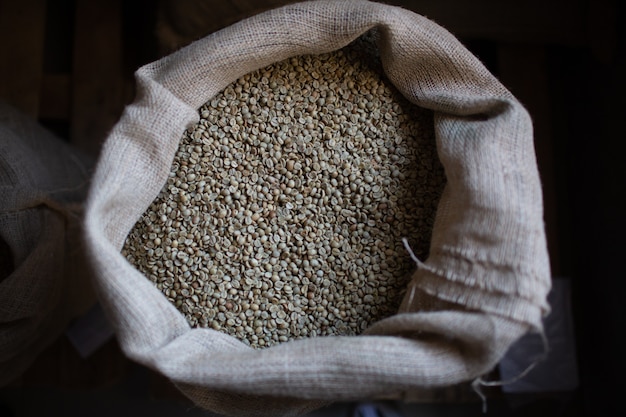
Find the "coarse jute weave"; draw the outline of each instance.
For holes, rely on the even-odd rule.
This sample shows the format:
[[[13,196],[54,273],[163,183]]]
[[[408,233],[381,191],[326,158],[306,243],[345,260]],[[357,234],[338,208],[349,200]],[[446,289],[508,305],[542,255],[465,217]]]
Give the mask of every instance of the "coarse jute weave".
[[[87,193],[93,160],[67,144],[39,125],[36,120],[21,113],[0,100],[0,386],[10,383],[27,369],[40,353],[61,335],[71,319],[85,312],[95,300],[85,266],[81,232],[81,212]]]
[[[263,13],[221,30],[137,71],[138,94],[106,141],[92,185],[85,221],[85,236],[101,301],[109,314],[124,352],[131,358],[169,377],[198,405],[224,414],[254,416],[298,415],[329,401],[393,395],[415,388],[443,386],[471,380],[491,370],[514,341],[531,329],[541,330],[541,317],[548,312],[546,297],[551,282],[544,230],[541,187],[535,158],[531,120],[523,107],[454,36],[430,20],[401,8],[358,0],[304,2]],[[199,120],[196,109],[240,76],[290,56],[323,53],[339,49],[374,27],[380,35],[378,46],[386,75],[405,97],[415,104],[433,110],[439,156],[448,180],[437,212],[429,258],[419,265],[399,314],[378,322],[358,337],[320,337],[290,342],[258,351],[221,332],[208,329],[191,329],[183,316],[150,281],[130,265],[120,253],[127,234],[164,185],[183,131]]]

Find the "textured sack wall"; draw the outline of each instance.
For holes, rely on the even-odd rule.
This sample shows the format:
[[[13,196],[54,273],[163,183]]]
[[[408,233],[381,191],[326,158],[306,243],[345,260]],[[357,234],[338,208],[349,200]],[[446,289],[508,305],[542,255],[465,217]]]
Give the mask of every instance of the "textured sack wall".
[[[170,377],[195,403],[221,413],[236,415],[296,415],[327,402],[401,393],[412,388],[442,386],[470,380],[490,370],[513,342],[531,328],[541,329],[541,316],[549,310],[545,299],[551,282],[543,225],[541,191],[534,153],[531,121],[522,106],[450,33],[425,18],[400,8],[358,0],[299,3],[258,15],[209,36],[137,71],[138,96],[127,108],[105,144],[92,185],[85,221],[86,240],[102,302],[112,319],[122,348],[129,357]],[[399,315],[380,321],[359,337],[323,337],[294,341],[256,351],[228,335],[209,329],[191,329],[184,318],[150,282],[121,256],[120,250],[129,231],[164,185],[183,130],[198,121],[197,108],[240,76],[293,55],[327,53],[340,48],[375,26],[380,33],[379,47],[385,72],[401,93],[417,105],[434,110],[438,150],[448,181],[437,213],[430,254],[415,274]]]
[[[81,313],[95,301],[84,262],[80,230],[80,214],[87,192],[93,161],[70,147],[41,127],[33,120],[0,101],[0,237],[10,250],[0,262],[7,262],[8,268],[0,267],[0,271],[8,272],[7,277],[0,277],[0,387],[18,376],[29,366],[36,356],[62,333],[70,319]]]

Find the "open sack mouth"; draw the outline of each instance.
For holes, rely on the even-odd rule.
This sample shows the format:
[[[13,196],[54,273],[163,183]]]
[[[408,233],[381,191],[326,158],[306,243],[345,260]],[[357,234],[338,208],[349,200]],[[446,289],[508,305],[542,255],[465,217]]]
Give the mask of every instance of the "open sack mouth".
[[[360,39],[334,53],[293,57],[239,78],[200,108],[200,121],[184,134],[174,159],[166,184],[127,237],[122,253],[162,291],[194,327],[205,327],[223,331],[254,347],[267,347],[280,342],[307,337],[359,334],[376,321],[397,313],[415,267],[401,240],[409,235],[411,247],[421,259],[426,259],[438,201],[445,184],[445,175],[437,156],[432,113],[411,104],[385,79],[373,39]]]
[[[511,343],[531,328],[540,329],[550,278],[542,215],[541,190],[534,156],[531,122],[524,108],[452,35],[427,19],[400,8],[362,1],[317,1],[291,5],[246,19],[137,71],[138,94],[106,142],[92,186],[85,222],[86,241],[100,294],[126,355],[171,377],[198,405],[228,414],[244,413],[262,404],[267,415],[285,415],[332,400],[384,396],[416,387],[441,386],[471,380],[492,369]],[[365,74],[373,59],[359,67],[342,48],[376,27],[376,50],[387,81]],[[401,239],[407,236],[420,261],[417,271]],[[337,77],[325,87],[321,75]]]

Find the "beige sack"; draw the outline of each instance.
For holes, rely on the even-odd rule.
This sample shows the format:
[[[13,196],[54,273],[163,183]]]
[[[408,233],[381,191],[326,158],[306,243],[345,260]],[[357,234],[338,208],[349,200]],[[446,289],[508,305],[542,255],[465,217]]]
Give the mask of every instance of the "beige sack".
[[[4,103],[0,102],[0,386],[7,384],[22,373],[42,351],[61,335],[70,319],[84,312],[95,300],[85,267],[80,232],[80,216],[88,188],[93,161],[57,138],[37,124],[35,120],[26,116]]]
[[[551,283],[544,231],[541,188],[535,159],[531,121],[525,109],[450,33],[423,17],[400,8],[370,2],[332,0],[295,4],[258,15],[218,32],[137,71],[138,94],[108,138],[94,178],[85,221],[87,247],[95,272],[100,297],[114,324],[122,348],[129,357],[171,378],[198,405],[224,414],[254,416],[295,416],[329,401],[396,395],[418,388],[444,386],[474,379],[492,369],[514,341],[531,329],[541,330],[541,318],[549,309],[545,299]],[[323,53],[339,49],[373,27],[379,29],[379,47],[386,75],[411,102],[434,111],[437,145],[448,182],[438,209],[429,258],[418,268],[399,314],[377,323],[359,337],[321,337],[294,341],[255,351],[231,336],[209,329],[191,329],[183,316],[150,281],[130,265],[120,253],[127,234],[163,187],[184,130],[198,121],[197,108],[240,76],[290,56]]]

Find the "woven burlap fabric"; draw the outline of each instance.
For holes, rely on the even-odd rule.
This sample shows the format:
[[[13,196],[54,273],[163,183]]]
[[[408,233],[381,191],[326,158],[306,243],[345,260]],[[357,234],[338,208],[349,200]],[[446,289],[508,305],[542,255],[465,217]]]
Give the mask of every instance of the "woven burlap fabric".
[[[0,278],[0,387],[21,374],[44,348],[60,336],[70,319],[83,312],[95,299],[85,268],[80,229],[80,212],[87,193],[92,160],[69,146],[37,124],[35,120],[24,115],[8,105],[0,101],[0,237],[9,249],[0,258],[0,270],[4,276]]]
[[[541,191],[533,147],[532,124],[525,109],[449,32],[425,18],[400,8],[363,1],[317,1],[291,5],[252,17],[213,34],[136,71],[138,94],[107,139],[92,185],[85,221],[86,241],[102,303],[109,313],[124,352],[131,358],[171,378],[197,404],[221,413],[237,415],[296,415],[329,401],[395,395],[417,388],[444,386],[476,378],[494,367],[510,345],[528,330],[541,328],[541,317],[547,313],[546,295],[551,283],[543,224]],[[372,28],[378,28],[379,48],[385,72],[402,94],[415,104],[434,111],[437,147],[448,181],[437,212],[430,254],[415,274],[400,313],[377,323],[359,337],[321,337],[295,341],[255,351],[232,337],[211,329],[191,329],[177,309],[119,253],[127,234],[164,185],[183,131],[198,121],[198,108],[236,78],[289,56],[335,51]]]

